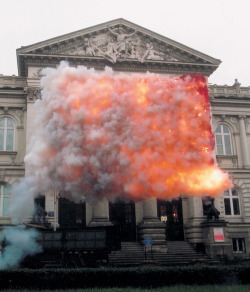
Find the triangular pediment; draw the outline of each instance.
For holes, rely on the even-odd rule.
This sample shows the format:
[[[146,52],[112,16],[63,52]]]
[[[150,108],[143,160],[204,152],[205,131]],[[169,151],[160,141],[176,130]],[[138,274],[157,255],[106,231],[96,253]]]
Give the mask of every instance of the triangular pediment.
[[[138,64],[149,63],[153,63],[189,64],[214,66],[214,70],[219,66],[220,60],[211,57],[188,47],[156,33],[123,19],[117,19],[112,21],[108,22],[55,38],[32,45],[18,49],[17,52],[18,57],[24,56],[53,57],[68,59],[73,58],[81,59],[105,60],[112,65],[113,64],[126,61],[140,63]]]

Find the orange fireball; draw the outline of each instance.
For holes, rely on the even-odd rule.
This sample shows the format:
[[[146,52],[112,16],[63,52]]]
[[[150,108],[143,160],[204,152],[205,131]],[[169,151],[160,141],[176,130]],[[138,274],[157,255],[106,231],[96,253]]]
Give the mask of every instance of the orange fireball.
[[[83,67],[75,68],[70,68],[64,64],[57,69],[49,69],[43,80],[43,99],[40,105],[43,117],[40,121],[41,129],[39,138],[42,142],[44,159],[28,161],[37,168],[35,175],[39,177],[44,168],[49,169],[51,183],[56,185],[58,189],[72,191],[87,197],[97,197],[104,196],[112,199],[122,193],[137,199],[142,199],[153,196],[164,199],[176,197],[181,194],[194,195],[207,194],[213,196],[218,195],[231,186],[231,182],[227,174],[221,170],[215,162],[213,153],[214,139],[211,129],[208,90],[205,77],[197,75],[176,77],[168,77],[155,74],[116,74],[109,70],[102,72],[96,72]],[[32,149],[33,153],[32,157],[41,155],[38,149]]]

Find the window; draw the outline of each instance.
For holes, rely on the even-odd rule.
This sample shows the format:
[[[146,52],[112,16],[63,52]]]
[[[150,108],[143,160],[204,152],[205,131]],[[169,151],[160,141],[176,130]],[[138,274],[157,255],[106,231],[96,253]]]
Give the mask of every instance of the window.
[[[231,136],[230,131],[227,126],[223,125],[218,125],[216,128],[215,132],[215,136],[217,153],[219,155],[232,155]]]
[[[0,217],[9,217],[10,215],[10,205],[11,197],[10,188],[6,185],[0,185]]]
[[[238,192],[234,189],[230,189],[224,192],[224,199],[225,215],[231,215],[235,216],[236,215],[240,215],[240,210],[239,197]]]
[[[245,251],[245,243],[243,238],[238,238],[240,239],[232,239],[233,247],[233,252],[236,253],[244,253]]]
[[[13,151],[14,149],[14,123],[12,119],[8,118],[3,118],[1,119],[0,120],[0,150],[9,151]]]

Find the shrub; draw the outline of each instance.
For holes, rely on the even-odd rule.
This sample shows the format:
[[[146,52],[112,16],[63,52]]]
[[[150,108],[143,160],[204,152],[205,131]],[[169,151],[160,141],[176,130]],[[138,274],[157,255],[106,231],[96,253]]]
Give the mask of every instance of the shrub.
[[[187,285],[230,284],[245,284],[250,283],[250,266],[230,265],[217,266],[196,265],[192,266],[178,266],[170,267],[148,266],[133,268],[103,268],[67,269],[34,270],[30,269],[13,269],[0,271],[0,275],[1,289],[16,288],[43,289],[87,288],[92,287],[159,287],[173,285],[178,285],[182,284]]]

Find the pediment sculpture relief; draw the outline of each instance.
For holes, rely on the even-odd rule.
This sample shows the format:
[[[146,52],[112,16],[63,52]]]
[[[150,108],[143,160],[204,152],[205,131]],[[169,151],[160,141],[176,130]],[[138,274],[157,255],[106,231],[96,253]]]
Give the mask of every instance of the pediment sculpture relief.
[[[135,59],[143,63],[147,60],[158,60],[162,61],[166,60],[171,61],[179,61],[176,57],[170,54],[170,49],[167,50],[166,47],[154,44],[147,38],[140,34],[139,35],[137,30],[132,31],[126,31],[121,25],[117,28],[107,27],[107,33],[100,33],[93,37],[88,37],[86,36],[81,44],[76,46],[70,50],[67,50],[67,53],[74,55],[91,56],[101,56],[113,63],[127,59]]]
[[[42,72],[42,68],[39,68],[37,71],[32,73],[32,77],[35,78],[41,78],[43,76]]]
[[[27,96],[27,101],[34,101],[38,99],[41,99],[41,89],[37,87],[27,87],[23,89],[25,90],[24,91]]]

